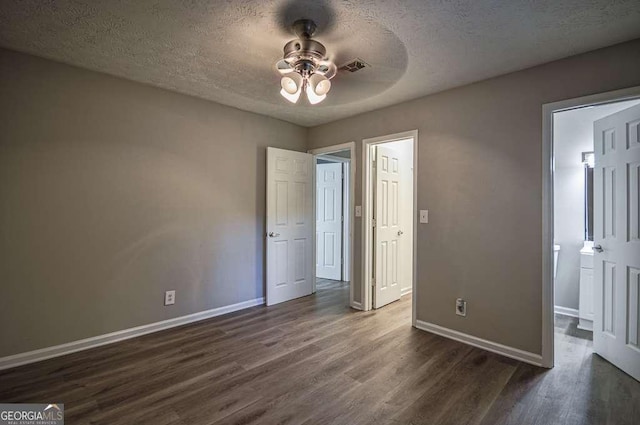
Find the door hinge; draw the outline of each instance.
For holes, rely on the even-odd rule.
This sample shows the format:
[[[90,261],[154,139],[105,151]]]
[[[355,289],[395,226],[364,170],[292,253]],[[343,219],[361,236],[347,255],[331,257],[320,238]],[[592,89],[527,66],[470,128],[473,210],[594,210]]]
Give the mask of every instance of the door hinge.
[[[371,281],[371,286],[375,288],[375,283],[376,283],[374,278],[372,278]]]
[[[376,225],[376,219],[372,219],[372,227],[374,227],[375,229]]]

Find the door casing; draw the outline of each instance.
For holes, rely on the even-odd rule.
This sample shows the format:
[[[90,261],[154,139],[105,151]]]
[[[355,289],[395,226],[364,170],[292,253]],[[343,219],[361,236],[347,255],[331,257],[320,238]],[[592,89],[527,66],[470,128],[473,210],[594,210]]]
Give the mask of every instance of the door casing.
[[[553,193],[554,172],[553,141],[553,113],[584,107],[599,105],[640,98],[640,86],[565,100],[542,105],[543,138],[542,143],[542,366],[548,368],[554,368],[554,291],[553,270],[554,216]]]
[[[362,293],[362,309],[367,311],[372,309],[373,294],[371,280],[373,265],[372,257],[373,253],[372,249],[373,239],[372,224],[373,208],[371,192],[372,179],[371,166],[371,154],[370,146],[378,144],[409,139],[413,139],[413,165],[414,169],[413,176],[413,230],[412,239],[413,245],[412,254],[413,258],[412,265],[413,270],[412,283],[412,327],[416,325],[416,301],[418,296],[417,285],[417,254],[418,208],[417,188],[418,168],[418,129],[404,132],[372,138],[364,139],[362,143],[363,166],[362,181]]]

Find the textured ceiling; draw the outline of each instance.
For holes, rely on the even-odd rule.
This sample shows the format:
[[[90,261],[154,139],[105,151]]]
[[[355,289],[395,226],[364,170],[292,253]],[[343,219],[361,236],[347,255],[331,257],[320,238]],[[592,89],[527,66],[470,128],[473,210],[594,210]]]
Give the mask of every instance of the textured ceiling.
[[[146,0],[128,1],[102,0],[1,0],[0,5],[0,46],[169,89],[307,126],[320,124],[549,61],[640,37],[640,0],[426,0],[334,1],[324,0],[284,1],[252,0],[223,1],[215,0]],[[283,44],[293,38],[287,26],[302,17],[316,20],[320,29],[314,37],[326,45],[329,55],[340,65],[358,56],[372,66],[353,74],[339,72],[325,102],[316,106],[290,104],[279,95],[279,79],[272,66],[281,57]]]

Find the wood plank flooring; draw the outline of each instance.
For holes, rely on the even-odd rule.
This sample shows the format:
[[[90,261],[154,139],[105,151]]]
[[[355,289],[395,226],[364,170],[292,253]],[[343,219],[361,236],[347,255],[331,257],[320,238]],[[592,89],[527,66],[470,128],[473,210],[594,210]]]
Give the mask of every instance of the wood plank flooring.
[[[640,384],[591,352],[591,341],[575,329],[575,322],[560,318],[556,323],[557,368],[547,371],[411,328],[411,302],[408,296],[375,312],[357,312],[348,308],[348,285],[340,282],[321,281],[315,295],[271,307],[257,307],[111,345],[0,372],[0,402],[65,402],[66,424],[142,424],[167,425],[220,424],[457,424],[543,424],[640,424]]]

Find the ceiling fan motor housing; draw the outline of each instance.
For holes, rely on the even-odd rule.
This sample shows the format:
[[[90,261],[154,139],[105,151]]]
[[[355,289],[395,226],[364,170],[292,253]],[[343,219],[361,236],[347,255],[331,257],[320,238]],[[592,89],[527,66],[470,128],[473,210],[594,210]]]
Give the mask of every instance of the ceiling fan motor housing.
[[[284,58],[287,59],[299,57],[303,57],[312,58],[318,60],[324,60],[326,53],[326,49],[322,43],[312,39],[295,39],[287,43],[284,47]]]

